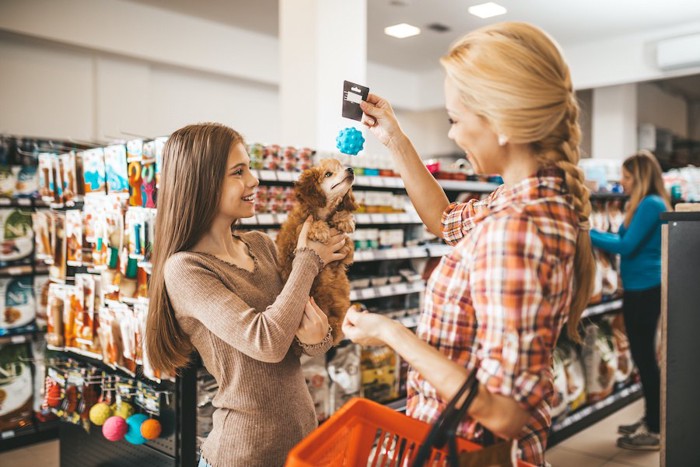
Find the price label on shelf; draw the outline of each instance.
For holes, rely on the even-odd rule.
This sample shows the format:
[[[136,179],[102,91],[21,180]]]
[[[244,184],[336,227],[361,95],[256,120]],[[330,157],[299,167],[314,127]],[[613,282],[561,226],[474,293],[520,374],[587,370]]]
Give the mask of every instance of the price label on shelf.
[[[379,287],[379,294],[382,296],[391,296],[393,293],[392,286],[386,285],[384,286]]]
[[[411,220],[411,218],[409,214],[406,213],[396,214],[397,219],[397,223],[409,223]]]
[[[384,187],[385,185],[384,179],[381,177],[369,177],[370,185],[370,186],[375,187]]]
[[[22,343],[26,342],[26,336],[20,335],[18,336],[12,336],[10,340],[11,340],[11,343],[16,344]]]
[[[276,218],[277,223],[282,224],[287,221],[288,217],[288,214],[277,214]]]
[[[291,182],[294,180],[294,173],[292,172],[277,172],[277,177],[278,181]]]
[[[256,225],[258,222],[256,216],[252,216],[254,217],[246,218],[241,218],[241,223],[244,225]]]
[[[370,214],[370,218],[372,223],[380,223],[378,224],[384,223],[388,223],[384,214]]]
[[[396,259],[400,257],[399,252],[398,250],[394,249],[388,249],[390,250],[385,250],[385,257],[388,259]]]
[[[276,181],[278,180],[276,171],[266,170],[260,170],[259,172],[260,176],[260,180],[269,181]]]
[[[257,216],[259,225],[260,224],[267,224],[265,225],[274,224],[275,222],[275,216],[272,214],[258,214]]]
[[[357,223],[360,224],[367,224],[371,222],[370,219],[370,215],[368,214],[355,214],[354,216]]]
[[[359,186],[370,186],[369,177],[365,176],[357,176],[355,180],[355,184]]]
[[[15,431],[13,430],[5,430],[7,431],[3,431],[0,435],[0,438],[4,440],[4,439],[8,439],[14,437],[15,435]]]

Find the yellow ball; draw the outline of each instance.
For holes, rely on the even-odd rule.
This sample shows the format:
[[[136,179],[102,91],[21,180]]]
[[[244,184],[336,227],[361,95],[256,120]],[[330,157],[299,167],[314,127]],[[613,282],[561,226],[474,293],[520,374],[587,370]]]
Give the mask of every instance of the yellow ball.
[[[134,409],[132,405],[126,402],[122,402],[120,405],[119,403],[117,407],[114,411],[114,415],[122,418],[126,420],[129,417],[134,414]]]
[[[112,416],[113,414],[112,408],[107,404],[102,402],[96,404],[90,409],[89,414],[89,418],[91,422],[97,426],[102,426],[108,418]]]

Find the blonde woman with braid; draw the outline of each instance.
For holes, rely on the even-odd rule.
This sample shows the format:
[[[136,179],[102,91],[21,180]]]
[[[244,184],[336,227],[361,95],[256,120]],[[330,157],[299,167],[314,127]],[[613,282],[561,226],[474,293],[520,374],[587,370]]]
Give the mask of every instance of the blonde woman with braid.
[[[410,363],[407,414],[418,419],[433,423],[473,369],[477,369],[478,393],[458,434],[482,443],[492,433],[498,437],[518,440],[522,459],[537,465],[544,465],[553,384],[552,351],[567,320],[569,334],[576,339],[577,324],[591,294],[594,269],[588,223],[591,207],[581,171],[577,168],[579,138],[578,109],[568,69],[555,42],[539,29],[524,23],[500,23],[471,32],[457,42],[441,61],[446,73],[444,91],[451,128],[448,134],[465,153],[478,174],[500,174],[505,183],[485,200],[450,204],[444,192],[428,171],[398,123],[389,102],[372,93],[363,104],[363,122],[391,152],[412,201],[428,229],[455,247],[430,276],[416,336],[398,323],[377,314],[349,311],[342,328],[348,338],[365,345],[388,344]]]

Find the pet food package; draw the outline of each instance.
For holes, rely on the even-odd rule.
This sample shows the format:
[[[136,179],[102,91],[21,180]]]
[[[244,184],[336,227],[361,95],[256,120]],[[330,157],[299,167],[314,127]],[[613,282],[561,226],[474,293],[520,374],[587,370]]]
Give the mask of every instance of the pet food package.
[[[317,420],[321,422],[327,419],[330,415],[330,387],[331,381],[326,366],[325,355],[313,357],[302,355],[301,360],[302,371],[314,404]]]
[[[564,418],[568,412],[568,381],[565,363],[567,356],[566,351],[559,347],[556,347],[553,353],[553,374],[554,378],[553,387],[554,391],[552,401],[550,413],[553,420]]]
[[[599,401],[613,393],[617,368],[617,359],[612,334],[609,323],[605,320],[601,320],[597,325],[593,324],[586,326],[582,353],[586,375],[586,383],[589,403]]]
[[[394,400],[399,397],[398,356],[389,346],[364,346],[361,351],[362,396],[366,398],[381,403]]]
[[[35,325],[36,311],[33,283],[32,277],[14,277],[10,278],[0,278],[0,295],[2,316],[0,316],[0,335],[11,334],[15,332],[20,332],[33,329]]]
[[[28,261],[31,257],[34,244],[34,235],[32,217],[32,212],[21,209],[0,209],[0,235],[2,235],[2,239],[0,254],[0,266],[5,266]]]
[[[566,374],[567,384],[567,400],[570,411],[574,411],[585,404],[587,399],[586,390],[585,370],[576,348],[571,342],[565,342],[560,345],[564,353],[564,366]]]
[[[617,366],[615,376],[615,383],[619,388],[626,386],[630,381],[634,367],[633,361],[631,355],[629,340],[626,334],[624,323],[624,318],[622,313],[618,313],[610,318],[610,320],[613,336],[613,340],[617,357]]]
[[[39,193],[42,200],[49,203],[55,202],[55,186],[53,164],[53,159],[54,155],[47,153],[41,153],[38,158],[39,178]]]
[[[52,250],[53,256],[50,264],[49,274],[52,279],[58,282],[65,282],[67,265],[66,260],[66,217],[65,213],[59,212],[53,214],[52,234],[53,244]]]
[[[359,396],[361,391],[360,366],[360,346],[352,343],[345,342],[332,349],[329,353],[330,359],[327,365],[328,371],[331,381],[331,408],[330,413],[334,413],[350,399]]]
[[[33,385],[31,368],[28,362],[29,356],[29,348],[26,343],[20,344],[8,344],[0,345],[0,368],[4,371],[0,372],[0,432],[18,429],[32,425],[33,401]]]
[[[596,262],[596,267],[601,271],[601,293],[603,297],[610,297],[616,295],[618,291],[618,274],[615,270],[612,262],[608,254],[599,250],[594,250],[594,254]]]
[[[620,227],[624,222],[624,200],[612,200],[607,203],[607,209],[608,217],[610,225],[610,232],[614,233],[618,233]]]
[[[72,206],[79,198],[78,187],[76,155],[73,151],[69,153],[63,154],[58,157],[62,174],[62,201],[65,205]]]
[[[47,309],[48,305],[48,292],[51,283],[47,275],[38,275],[34,277],[34,291],[36,311],[36,324],[39,330],[46,330],[48,321]]]

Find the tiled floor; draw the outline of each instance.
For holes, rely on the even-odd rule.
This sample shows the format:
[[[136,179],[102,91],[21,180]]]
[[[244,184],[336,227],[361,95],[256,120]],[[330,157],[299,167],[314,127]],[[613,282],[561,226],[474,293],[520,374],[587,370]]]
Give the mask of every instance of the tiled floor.
[[[596,424],[568,439],[547,451],[546,460],[554,467],[619,467],[626,466],[649,467],[658,467],[660,463],[660,456],[658,452],[641,452],[625,450],[616,447],[617,431],[617,425],[631,423],[641,418],[643,411],[643,400],[639,400]]]
[[[642,467],[659,467],[659,453],[634,452],[616,448],[615,443],[618,436],[616,432],[618,425],[638,420],[643,412],[643,404],[641,400],[619,411],[595,425],[559,444],[547,452],[547,461],[554,467],[627,467],[631,466]],[[25,467],[35,467],[40,462],[41,467],[59,467],[59,449],[57,441],[53,441],[18,449],[0,454],[0,466]]]

